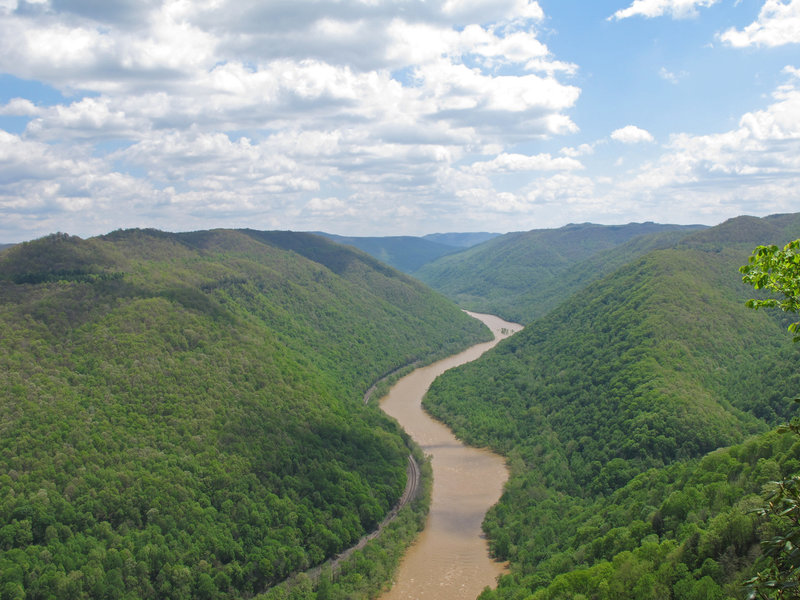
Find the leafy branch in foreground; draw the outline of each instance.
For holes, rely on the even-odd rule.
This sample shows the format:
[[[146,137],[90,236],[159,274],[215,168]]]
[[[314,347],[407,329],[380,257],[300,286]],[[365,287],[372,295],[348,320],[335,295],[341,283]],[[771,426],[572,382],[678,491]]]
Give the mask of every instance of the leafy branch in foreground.
[[[750,284],[757,290],[764,289],[783,296],[783,299],[770,298],[764,299],[752,299],[747,301],[747,306],[756,309],[764,307],[773,308],[777,307],[786,312],[800,313],[800,239],[788,243],[781,249],[774,245],[756,247],[748,260],[748,264],[741,267],[740,271],[743,275],[743,282]],[[789,327],[789,331],[793,333],[795,342],[800,341],[800,321],[792,323]]]
[[[766,499],[766,504],[755,512],[765,517],[776,519],[781,523],[778,534],[761,542],[763,555],[768,561],[768,567],[746,582],[750,599],[760,598],[764,600],[800,598],[800,474],[781,481],[773,482],[773,487]],[[744,282],[752,285],[756,290],[763,289],[777,294],[784,298],[752,299],[747,302],[747,306],[756,309],[763,307],[778,308],[786,312],[800,313],[800,240],[793,240],[780,249],[774,245],[756,247],[749,259],[748,264],[740,268]],[[800,436],[800,421],[796,420],[780,428],[779,433],[792,432]],[[800,341],[800,320],[788,326],[795,342]]]

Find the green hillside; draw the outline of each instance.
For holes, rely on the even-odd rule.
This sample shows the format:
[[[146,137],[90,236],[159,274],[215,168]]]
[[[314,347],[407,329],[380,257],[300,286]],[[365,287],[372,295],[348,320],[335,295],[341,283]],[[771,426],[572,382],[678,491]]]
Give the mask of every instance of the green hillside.
[[[85,240],[60,234],[16,246],[0,254],[0,592],[3,598],[248,598],[287,577],[343,550],[380,522],[405,486],[406,445],[400,432],[377,408],[364,405],[360,398],[373,381],[405,363],[444,354],[491,335],[441,296],[365,255],[315,236],[283,232],[221,231],[169,234],[151,230],[129,230]]]
[[[527,323],[544,315],[581,288],[651,250],[671,246],[687,233],[697,230],[699,226],[679,226],[648,223],[609,226],[588,224],[569,225],[558,229],[536,230],[506,234],[461,252],[443,257],[420,268],[414,275],[468,309],[496,314],[514,321]]]
[[[437,233],[425,235],[421,238],[450,246],[454,246],[460,248],[468,248],[484,242],[499,236],[501,234],[486,232],[451,232],[447,233]]]
[[[523,598],[558,575],[613,560],[619,551],[656,552],[656,547],[641,550],[643,540],[660,543],[667,554],[702,539],[715,514],[723,514],[742,495],[760,491],[735,478],[744,468],[727,473],[735,490],[707,501],[715,504],[692,521],[674,520],[668,529],[654,516],[676,484],[672,469],[691,474],[697,458],[714,449],[736,443],[790,416],[791,399],[800,387],[800,356],[786,331],[786,323],[771,313],[751,311],[743,305],[753,290],[743,285],[738,271],[756,244],[782,243],[800,236],[800,215],[782,215],[760,219],[744,217],[689,235],[673,247],[650,252],[589,286],[475,362],[449,372],[435,382],[424,405],[470,443],[491,446],[509,457],[513,477],[500,503],[488,514],[486,526],[494,553],[511,561],[512,574],[498,591],[485,597]],[[723,587],[751,564],[752,530],[732,549],[726,569],[712,575],[715,584]],[[719,551],[706,549],[690,561],[683,553],[675,561],[697,571],[705,559],[730,549],[728,543]],[[623,498],[625,486],[644,486],[647,502],[632,509]],[[629,556],[616,565],[604,566],[604,578],[618,582]],[[570,598],[582,592],[571,586],[570,593],[542,593],[541,598]],[[637,592],[586,597],[641,598],[646,585]],[[778,451],[760,457],[797,466]],[[642,560],[652,568],[666,557],[655,554]],[[623,544],[596,541],[617,535],[628,536]],[[613,532],[614,527],[628,527],[635,517],[637,529]],[[703,573],[691,571],[694,581],[702,581]],[[657,598],[691,597],[671,593]],[[636,479],[644,472],[654,479]]]
[[[324,233],[317,234],[342,244],[352,246],[405,273],[412,273],[424,265],[442,256],[455,252],[460,249],[451,245],[418,237],[410,236],[364,237],[350,237]]]

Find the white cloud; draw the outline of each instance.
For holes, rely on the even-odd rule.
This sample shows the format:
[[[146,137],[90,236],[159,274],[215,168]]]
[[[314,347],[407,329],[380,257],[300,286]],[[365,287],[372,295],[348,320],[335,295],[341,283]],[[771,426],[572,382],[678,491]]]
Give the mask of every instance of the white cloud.
[[[610,136],[613,140],[626,144],[630,144],[648,142],[653,142],[654,140],[652,134],[645,130],[633,125],[629,125],[612,132]]]
[[[669,70],[665,67],[661,67],[659,71],[659,76],[666,81],[675,85],[677,85],[681,79],[685,78],[688,74],[685,70],[678,73],[675,73]]]
[[[765,0],[757,20],[741,30],[732,28],[718,35],[721,40],[735,47],[760,46],[774,47],[787,44],[800,43],[800,0]]]
[[[116,137],[138,138],[150,125],[145,119],[129,116],[121,107],[114,107],[108,98],[95,98],[87,97],[68,105],[60,105],[37,109],[33,114],[37,116],[28,124],[26,132],[31,138],[57,140],[71,139],[94,140]]]
[[[482,23],[498,20],[498,17],[510,20],[518,18],[541,20],[544,16],[542,9],[536,1],[520,0],[446,0],[442,8],[442,13],[461,22],[471,22]]]
[[[490,161],[476,162],[469,166],[468,170],[480,174],[505,173],[531,171],[562,171],[579,170],[584,168],[580,161],[570,157],[553,157],[547,153],[530,156],[526,155],[502,153]]]
[[[305,210],[312,215],[329,217],[334,216],[353,216],[355,212],[354,208],[344,201],[336,197],[328,197],[324,198],[314,197],[304,205]]]
[[[568,157],[575,158],[582,156],[589,155],[594,153],[594,148],[595,144],[583,143],[585,144],[580,144],[577,148],[571,147],[565,147],[560,150],[560,153]]]
[[[675,18],[684,18],[696,16],[698,7],[709,7],[720,0],[634,0],[632,4],[627,8],[616,11],[609,19],[616,19],[618,20],[635,16],[642,16],[648,18],[658,17],[667,14]]]
[[[631,179],[619,185],[614,191],[618,201],[641,205],[646,211],[663,204],[662,214],[677,213],[703,221],[732,214],[772,213],[796,210],[797,191],[800,187],[800,89],[792,85],[783,85],[774,92],[772,103],[764,109],[747,113],[741,117],[737,128],[721,133],[706,135],[679,134],[671,138],[667,151],[656,162],[646,165]]]
[[[469,124],[480,130],[497,135],[501,132],[507,137],[523,137],[557,135],[576,131],[577,127],[562,111],[574,105],[580,92],[577,87],[563,85],[554,78],[530,74],[518,76],[492,76],[464,65],[442,61],[418,68],[415,75],[422,83],[422,92],[433,104],[436,117],[458,124]]]
[[[36,116],[40,111],[30,100],[22,98],[13,98],[4,105],[0,107],[0,115],[9,116]]]
[[[43,143],[29,141],[0,130],[0,210],[8,220],[26,222],[25,216],[34,215],[37,220],[48,223],[52,231],[65,229],[58,223],[69,223],[77,228],[98,218],[102,221],[104,213],[117,214],[125,211],[122,206],[131,207],[138,203],[147,202],[153,198],[153,190],[145,183],[132,177],[112,171],[105,162],[82,153],[76,148],[58,149]]]

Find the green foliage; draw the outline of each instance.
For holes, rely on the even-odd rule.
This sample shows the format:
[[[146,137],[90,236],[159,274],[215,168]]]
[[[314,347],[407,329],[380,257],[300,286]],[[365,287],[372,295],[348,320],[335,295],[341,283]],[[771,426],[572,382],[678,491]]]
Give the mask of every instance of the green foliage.
[[[744,282],[750,284],[757,290],[766,290],[784,296],[781,300],[773,298],[748,300],[747,305],[756,309],[764,307],[779,308],[785,312],[797,313],[800,309],[800,240],[795,240],[785,245],[781,250],[776,245],[758,246],[749,258],[748,263],[740,268]],[[800,341],[800,322],[793,322],[788,328],[794,335],[794,342]]]
[[[588,224],[570,225],[556,229],[511,233],[458,253],[443,257],[420,268],[414,275],[468,309],[496,314],[514,321],[527,323],[546,314],[583,287],[653,249],[667,247],[697,228],[644,223],[618,226],[607,226]]]
[[[379,537],[367,543],[363,549],[355,551],[352,555],[333,569],[328,563],[319,572],[319,583],[313,593],[308,590],[314,589],[313,580],[309,581],[305,574],[288,580],[259,596],[257,600],[282,600],[288,597],[307,597],[328,598],[332,600],[349,600],[355,598],[374,598],[387,588],[387,583],[395,571],[409,544],[424,527],[429,509],[432,484],[432,470],[429,462],[425,460],[421,450],[417,446],[414,450],[416,459],[421,466],[421,489],[419,495],[410,503],[401,509],[397,516],[383,531]]]
[[[404,364],[461,348],[489,333],[440,296],[370,258],[312,236],[223,231],[176,234],[133,229],[86,240],[60,234],[10,248],[0,255],[0,566],[1,597],[138,598],[228,598],[253,596],[349,547],[382,519],[404,490],[407,447],[403,434],[375,406],[364,406],[361,396],[374,380]]]
[[[736,270],[756,242],[798,235],[800,224],[797,214],[759,219],[738,219],[688,236],[673,247],[650,252],[582,290],[548,314],[474,362],[446,373],[435,382],[424,402],[427,409],[453,427],[458,436],[473,444],[490,446],[508,457],[512,476],[500,501],[489,513],[484,524],[493,554],[510,562],[512,574],[484,598],[631,598],[742,597],[741,581],[750,575],[759,538],[775,526],[758,522],[753,513],[763,486],[798,469],[798,447],[792,437],[764,434],[726,450],[714,450],[741,442],[790,416],[787,402],[798,390],[798,356],[790,341],[780,334],[785,324],[768,313],[748,310]]]
[[[782,523],[780,529],[760,544],[767,565],[746,583],[751,590],[750,598],[761,598],[765,600],[772,597],[783,599],[800,598],[800,476],[794,475],[781,481],[773,482],[772,489],[765,499],[767,504],[756,511],[764,517],[771,517]]]
[[[751,590],[751,598],[759,597],[765,600],[773,596],[780,599],[789,598],[800,598],[800,475],[794,474],[790,477],[773,483],[773,488],[766,498],[766,504],[757,511],[763,516],[772,517],[782,523],[778,532],[761,544],[767,566],[747,582]],[[752,308],[777,307],[786,312],[796,313],[800,311],[800,240],[793,240],[780,249],[776,245],[758,246],[749,258],[748,263],[740,268],[745,283],[749,283],[757,290],[766,290],[784,297],[780,300],[772,298],[748,300],[747,305]],[[800,341],[800,322],[794,322],[788,328],[796,342]],[[800,436],[800,424],[795,420],[782,429]]]

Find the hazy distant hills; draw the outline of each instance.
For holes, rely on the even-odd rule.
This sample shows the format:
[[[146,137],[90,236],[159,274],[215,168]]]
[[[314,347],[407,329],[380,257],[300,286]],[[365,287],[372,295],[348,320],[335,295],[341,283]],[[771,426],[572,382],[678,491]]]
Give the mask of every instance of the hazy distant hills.
[[[501,234],[486,232],[480,232],[454,233],[435,233],[422,236],[423,239],[429,240],[451,246],[463,248],[467,248],[484,242],[499,236]]]
[[[337,242],[353,246],[369,254],[385,263],[406,273],[413,273],[422,266],[436,259],[495,237],[500,234],[484,233],[455,233],[431,234],[424,236],[352,237],[342,236],[320,232],[314,232]]]
[[[611,272],[636,257],[656,248],[669,246],[688,233],[702,228],[702,226],[681,226],[650,223],[633,223],[625,225],[572,224],[558,229],[547,229],[510,233],[454,254],[448,255],[426,264],[412,274],[448,296],[465,308],[497,314],[505,318],[526,323],[545,314],[583,286]]]
[[[396,427],[375,406],[364,406],[360,396],[378,377],[408,362],[450,352],[490,335],[485,328],[437,293],[359,251],[308,234],[223,230],[177,234],[131,229],[85,240],[60,234],[17,245],[0,254],[0,578],[4,595],[19,597],[247,598],[291,574],[336,554],[376,525],[398,498],[405,483],[406,446]]]
[[[761,219],[743,216],[712,228],[683,234],[679,242],[648,252],[628,253],[632,260],[586,286],[477,361],[451,371],[436,381],[424,403],[469,443],[492,446],[510,458],[513,477],[499,505],[491,512],[486,525],[495,553],[511,562],[513,575],[486,598],[519,598],[541,587],[535,598],[570,597],[604,585],[618,590],[616,598],[669,597],[723,597],[722,590],[734,590],[752,564],[751,548],[758,545],[758,530],[750,509],[763,483],[799,469],[800,448],[769,438],[698,464],[693,459],[719,447],[736,443],[794,414],[791,399],[800,391],[800,356],[780,315],[747,309],[743,302],[754,293],[737,272],[757,244],[782,243],[800,237],[800,215],[778,215]],[[541,256],[575,260],[606,242],[603,229],[591,227],[594,241],[565,258],[563,241],[571,237],[570,229],[531,234]],[[513,263],[519,235],[499,238],[473,249],[484,262],[473,262],[485,274]],[[644,237],[634,243],[652,245]]]

